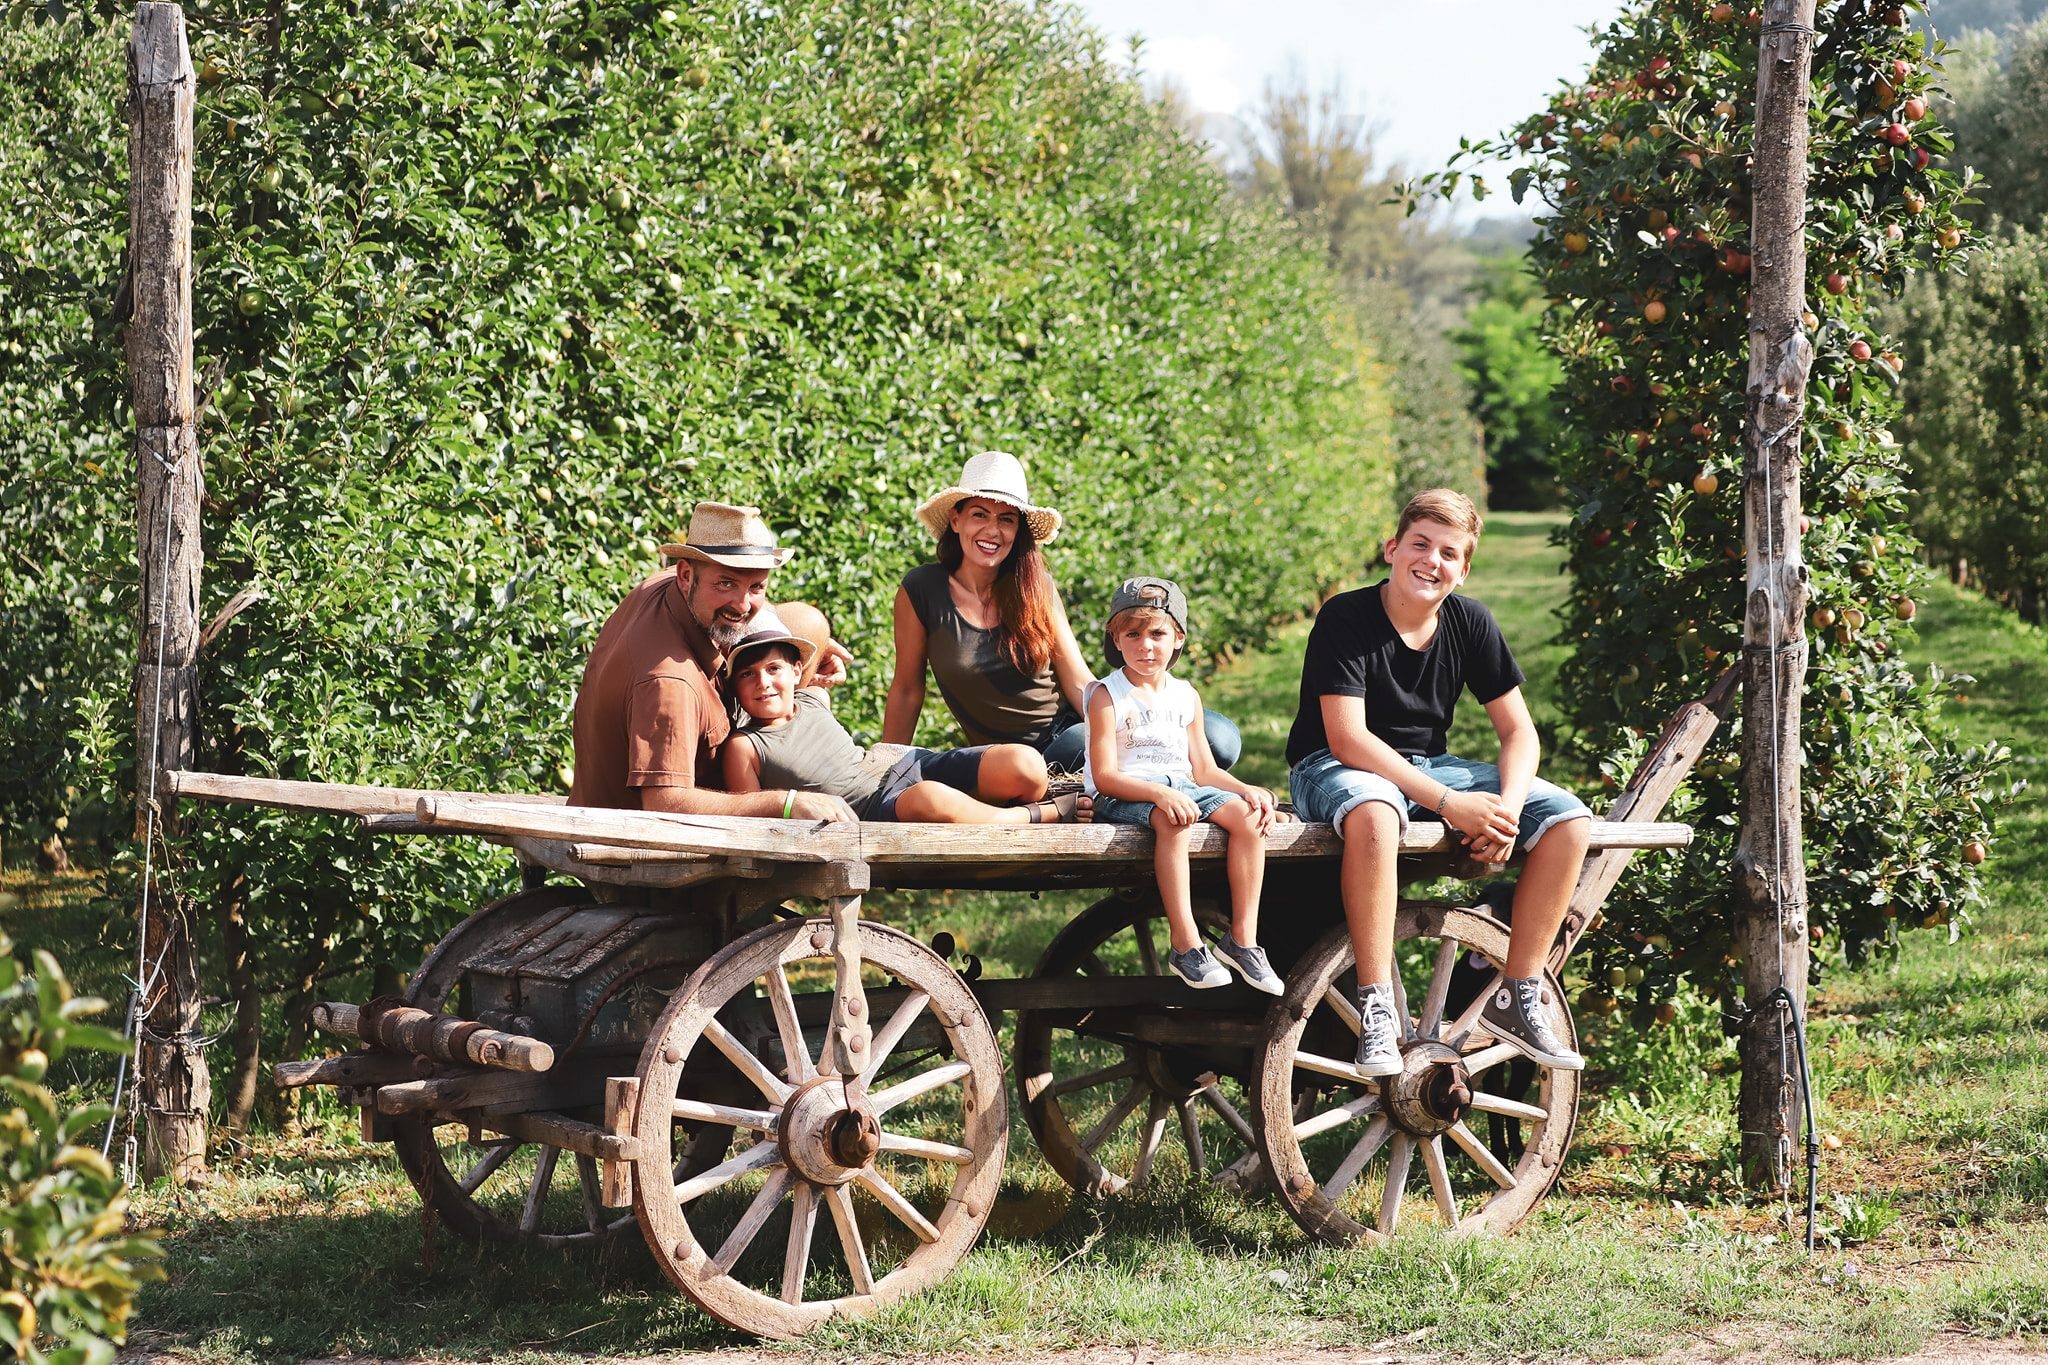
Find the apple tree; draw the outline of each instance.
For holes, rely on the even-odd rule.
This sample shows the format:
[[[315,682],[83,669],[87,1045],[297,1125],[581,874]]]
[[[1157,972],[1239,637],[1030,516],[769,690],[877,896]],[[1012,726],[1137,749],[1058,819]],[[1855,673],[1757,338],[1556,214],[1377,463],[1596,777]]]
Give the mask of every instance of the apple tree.
[[[1746,383],[1751,141],[1761,15],[1723,0],[1640,0],[1598,33],[1594,64],[1498,141],[1474,145],[1430,184],[1444,190],[1470,176],[1469,161],[1520,156],[1508,179],[1515,197],[1542,205],[1530,260],[1550,299],[1546,337],[1563,365],[1561,474],[1576,512],[1563,532],[1572,584],[1561,617],[1570,656],[1561,673],[1572,743],[1613,783],[1680,704],[1699,697],[1740,655],[1743,611],[1741,427]],[[1960,926],[1980,896],[1977,864],[1992,837],[1993,780],[2006,754],[1962,748],[1941,717],[1955,680],[1911,671],[1899,656],[1915,613],[1920,550],[1906,524],[1906,461],[1891,431],[1903,365],[1897,346],[1876,328],[1871,303],[1898,293],[1912,270],[1956,264],[1971,245],[1961,210],[1968,184],[1942,167],[1951,139],[1930,115],[1938,55],[1897,8],[1840,0],[1820,5],[1811,85],[1807,335],[1816,352],[1805,404],[1803,558],[1810,573],[1813,653],[1803,714],[1811,934],[1857,958],[1894,944],[1904,928]],[[1675,807],[1701,834],[1682,856],[1641,860],[1628,893],[1609,904],[1610,931],[1588,942],[1594,983],[1581,1003],[1602,1015],[1627,1006],[1639,1024],[1671,1016],[1666,1006],[1681,976],[1734,998],[1732,853],[1737,821],[1739,718],[1723,728]]]

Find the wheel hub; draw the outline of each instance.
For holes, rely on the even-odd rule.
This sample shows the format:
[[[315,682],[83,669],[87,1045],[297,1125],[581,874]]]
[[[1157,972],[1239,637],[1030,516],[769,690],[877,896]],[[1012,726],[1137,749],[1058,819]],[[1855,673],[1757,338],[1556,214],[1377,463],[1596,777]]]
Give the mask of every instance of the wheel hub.
[[[818,1077],[799,1086],[784,1105],[776,1129],[777,1140],[786,1161],[797,1174],[816,1184],[845,1185],[871,1164],[880,1150],[880,1123],[863,1101],[848,1102],[844,1081],[836,1077]]]
[[[1471,1081],[1457,1050],[1435,1040],[1410,1043],[1404,1054],[1404,1071],[1382,1082],[1383,1107],[1392,1124],[1411,1134],[1424,1137],[1440,1134],[1463,1120],[1471,1108]]]

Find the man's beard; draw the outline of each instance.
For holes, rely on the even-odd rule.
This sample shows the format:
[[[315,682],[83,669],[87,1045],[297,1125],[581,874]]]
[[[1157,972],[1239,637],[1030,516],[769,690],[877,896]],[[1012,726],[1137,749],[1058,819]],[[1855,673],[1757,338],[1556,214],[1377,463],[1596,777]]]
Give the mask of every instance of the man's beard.
[[[744,638],[753,622],[753,615],[737,620],[713,614],[708,617],[698,603],[696,591],[691,591],[687,600],[691,613],[716,649],[726,654]]]

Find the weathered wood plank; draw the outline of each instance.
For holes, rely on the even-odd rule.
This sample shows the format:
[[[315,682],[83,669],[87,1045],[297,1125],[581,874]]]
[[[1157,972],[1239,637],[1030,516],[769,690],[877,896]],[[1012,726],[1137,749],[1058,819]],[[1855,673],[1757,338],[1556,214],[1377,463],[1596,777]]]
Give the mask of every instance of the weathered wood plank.
[[[199,800],[259,805],[305,813],[364,817],[384,815],[415,817],[419,799],[429,796],[467,796],[503,804],[562,805],[563,797],[513,793],[464,793],[433,790],[236,776],[187,770],[168,773],[170,789],[177,795]]]
[[[613,1133],[601,1127],[549,1111],[531,1111],[503,1114],[486,1111],[477,1116],[479,1127],[530,1142],[537,1142],[603,1161],[630,1161],[639,1149],[633,1136]]]
[[[489,1110],[499,1115],[535,1109],[560,1110],[578,1108],[599,1102],[604,1088],[604,1076],[593,1074],[550,1075],[480,1069],[471,1072],[381,1086],[374,1092],[376,1109],[387,1115],[439,1113],[450,1114],[467,1110]]]
[[[358,1052],[315,1060],[277,1063],[272,1070],[272,1082],[280,1089],[316,1085],[367,1087],[428,1078],[433,1070],[433,1062],[416,1057],[372,1052]]]

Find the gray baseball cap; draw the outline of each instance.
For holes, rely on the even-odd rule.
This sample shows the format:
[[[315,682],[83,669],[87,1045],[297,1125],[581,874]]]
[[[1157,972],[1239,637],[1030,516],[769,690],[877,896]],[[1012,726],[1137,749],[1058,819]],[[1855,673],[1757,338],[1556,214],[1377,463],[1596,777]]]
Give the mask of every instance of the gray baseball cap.
[[[1177,584],[1169,580],[1153,577],[1135,577],[1126,580],[1118,587],[1112,597],[1104,629],[1105,654],[1112,668],[1121,667],[1125,660],[1111,637],[1109,625],[1120,614],[1133,608],[1146,607],[1162,610],[1171,618],[1184,637],[1188,634],[1188,615],[1185,595]],[[1183,651],[1177,651],[1174,657],[1176,664]]]

